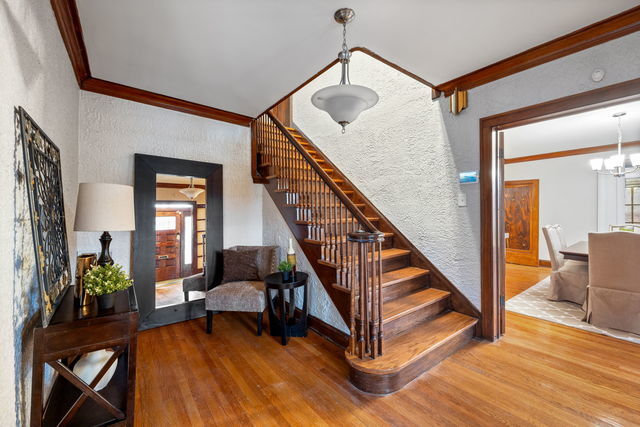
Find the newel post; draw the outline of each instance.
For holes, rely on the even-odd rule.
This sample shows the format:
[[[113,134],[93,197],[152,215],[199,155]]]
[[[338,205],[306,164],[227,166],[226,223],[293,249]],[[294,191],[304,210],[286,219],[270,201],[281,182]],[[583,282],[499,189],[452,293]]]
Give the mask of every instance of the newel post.
[[[360,358],[369,357],[374,358],[382,354],[382,340],[383,336],[382,319],[382,285],[381,281],[382,273],[381,244],[384,240],[383,233],[359,230],[348,234],[347,239],[349,247],[349,265],[352,287],[351,291],[350,332],[351,333],[349,350],[351,354]]]

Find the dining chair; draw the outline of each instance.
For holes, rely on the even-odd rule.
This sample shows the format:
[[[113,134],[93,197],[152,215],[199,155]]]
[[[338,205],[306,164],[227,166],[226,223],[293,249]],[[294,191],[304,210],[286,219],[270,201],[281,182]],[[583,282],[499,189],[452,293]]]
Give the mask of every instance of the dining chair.
[[[640,234],[624,232],[612,232],[608,233],[589,233],[589,284],[585,320],[594,326],[612,328],[634,333],[640,334]]]
[[[547,297],[549,300],[560,301],[570,301],[579,304],[585,303],[588,281],[588,264],[584,262],[571,260],[566,260],[560,251],[566,248],[567,246],[562,227],[556,224],[542,227],[550,258],[552,270],[551,274],[549,291]]]

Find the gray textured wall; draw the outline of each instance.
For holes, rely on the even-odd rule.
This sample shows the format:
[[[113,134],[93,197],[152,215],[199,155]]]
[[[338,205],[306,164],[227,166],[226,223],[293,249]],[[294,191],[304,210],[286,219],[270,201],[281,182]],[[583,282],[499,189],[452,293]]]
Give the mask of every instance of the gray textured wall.
[[[134,153],[138,153],[223,164],[223,185],[224,247],[260,244],[262,239],[261,186],[253,184],[250,171],[250,137],[249,128],[88,92],[82,92],[80,98],[79,129],[80,147],[79,182],[107,182],[134,185]],[[132,250],[132,237],[130,232],[113,232],[112,257],[129,272]],[[82,232],[77,235],[79,251],[99,251],[99,233]]]
[[[3,279],[0,292],[0,425],[7,426],[18,424],[28,425],[28,409],[30,404],[32,329],[39,320],[40,294],[35,276],[33,240],[24,182],[16,181],[16,168],[22,156],[22,147],[14,145],[13,106],[23,106],[60,149],[67,227],[71,231],[75,207],[77,180],[78,87],[49,2],[30,0],[0,0],[0,152],[0,185],[2,198],[0,204],[0,275]],[[75,251],[75,237],[72,232],[68,232],[71,253]]]
[[[448,98],[432,102],[430,89],[361,53],[354,53],[351,69],[351,83],[367,85],[380,93],[380,104],[361,114],[356,122],[348,126],[346,134],[341,135],[339,126],[326,114],[311,105],[310,98],[317,89],[339,82],[339,70],[333,67],[294,96],[294,121],[397,227],[478,307],[480,298],[480,214],[478,185],[460,186],[457,181],[458,172],[479,169],[479,119],[486,116],[635,78],[640,77],[640,34],[636,33],[474,89],[469,92],[469,108],[456,117],[448,113]],[[604,68],[607,73],[603,81],[595,83],[589,79],[593,68]],[[467,193],[467,208],[457,208],[456,195],[461,190]]]

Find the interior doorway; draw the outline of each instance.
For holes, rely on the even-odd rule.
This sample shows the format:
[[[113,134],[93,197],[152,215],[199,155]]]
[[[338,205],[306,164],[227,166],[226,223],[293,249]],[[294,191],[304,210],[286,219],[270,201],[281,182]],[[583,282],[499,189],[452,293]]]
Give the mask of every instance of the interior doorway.
[[[602,108],[630,101],[640,96],[640,79],[633,80],[523,108],[481,119],[480,124],[481,131],[480,140],[481,224],[481,272],[482,293],[481,297],[482,317],[481,321],[482,335],[486,338],[492,340],[499,338],[505,331],[506,324],[505,309],[505,271],[507,247],[505,236],[505,179],[504,174],[505,158],[504,153],[505,143],[500,133],[507,129]]]

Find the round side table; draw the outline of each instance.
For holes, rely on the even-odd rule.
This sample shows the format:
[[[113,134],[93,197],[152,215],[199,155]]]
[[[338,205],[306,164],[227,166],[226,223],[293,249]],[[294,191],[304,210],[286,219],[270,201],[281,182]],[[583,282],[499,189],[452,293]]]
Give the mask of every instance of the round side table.
[[[269,275],[265,277],[265,290],[269,313],[269,324],[271,336],[281,336],[281,345],[287,345],[288,337],[307,337],[308,301],[308,274],[303,272],[296,272],[291,281],[284,282],[282,274],[278,272]],[[295,313],[295,289],[303,286],[303,306],[301,315],[296,318]],[[285,291],[289,290],[289,310],[286,309],[285,300]],[[272,296],[272,291],[277,291],[277,295]]]

